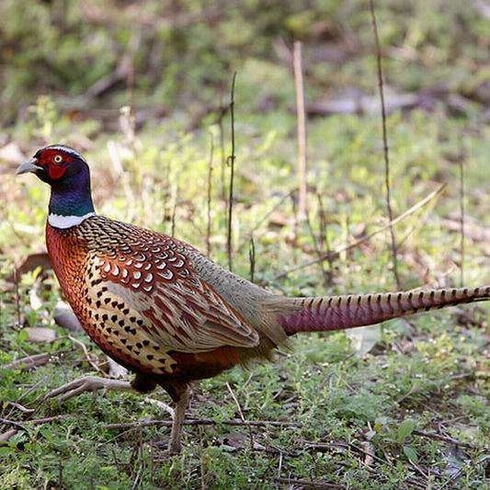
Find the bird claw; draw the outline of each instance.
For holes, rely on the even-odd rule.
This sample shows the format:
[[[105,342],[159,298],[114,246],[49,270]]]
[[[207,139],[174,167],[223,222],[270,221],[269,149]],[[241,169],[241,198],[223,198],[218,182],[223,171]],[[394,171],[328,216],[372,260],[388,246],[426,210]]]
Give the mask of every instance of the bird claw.
[[[61,402],[88,391],[95,391],[100,389],[109,390],[127,391],[132,389],[130,383],[126,381],[103,378],[92,376],[87,376],[75,380],[53,390],[52,390],[45,395],[44,399],[55,398]]]

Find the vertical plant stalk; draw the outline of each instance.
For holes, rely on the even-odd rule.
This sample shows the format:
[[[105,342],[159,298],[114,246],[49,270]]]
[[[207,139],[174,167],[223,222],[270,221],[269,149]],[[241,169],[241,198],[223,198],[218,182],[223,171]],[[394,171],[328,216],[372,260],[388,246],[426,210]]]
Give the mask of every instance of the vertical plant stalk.
[[[213,169],[214,147],[214,136],[210,131],[210,151],[208,164],[207,187],[207,215],[206,238],[206,254],[209,258],[211,254],[211,225],[212,203],[212,183]]]
[[[17,321],[17,326],[19,327],[22,325],[21,306],[19,287],[19,279],[17,271],[17,270],[14,266],[13,271],[14,282],[15,292],[15,309]]]
[[[128,61],[128,71],[126,79],[127,105],[120,108],[120,112],[119,123],[124,136],[126,139],[128,146],[135,152],[136,132],[136,121],[133,107],[134,97],[134,83],[135,77],[134,62],[134,58],[132,55]]]
[[[175,237],[176,219],[177,206],[177,202],[178,198],[176,193],[175,199],[172,206],[171,217],[171,226],[170,233],[171,237]]]
[[[317,263],[323,279],[324,287],[327,287],[329,284],[328,276],[327,272],[325,268],[324,261],[320,259],[322,259],[323,254],[320,243],[322,239],[318,239],[313,229],[313,226],[310,219],[309,215],[307,213],[306,218],[306,222],[313,244],[313,248],[318,259],[316,262]]]
[[[170,236],[175,237],[176,230],[176,226],[178,222],[177,213],[178,213],[180,196],[180,172],[177,172],[173,178],[173,182],[170,187],[170,203],[171,207],[170,214]]]
[[[128,107],[132,108],[134,105],[134,90],[135,78],[134,57],[134,53],[132,53],[128,62],[128,71],[126,79],[127,105]]]
[[[323,252],[320,258],[321,260],[325,255],[328,266],[327,271],[322,267],[324,274],[324,283],[325,287],[331,286],[332,284],[335,256],[332,252],[328,235],[328,230],[327,215],[321,194],[318,190],[316,193],[318,205],[319,225],[319,247]]]
[[[221,200],[226,203],[226,195],[225,172],[226,162],[225,151],[224,134],[224,130],[223,123],[226,112],[226,110],[220,110],[218,119],[219,142],[221,161],[221,170],[220,174],[221,192]],[[220,97],[219,108],[223,107],[222,95],[220,92]]]
[[[120,70],[126,73],[126,82],[127,104],[131,109],[134,105],[134,91],[136,74],[135,73],[135,57],[140,47],[142,38],[142,32],[139,30],[133,33],[129,41],[127,52],[125,53],[122,61]]]
[[[110,140],[107,144],[109,155],[116,177],[122,186],[127,204],[127,215],[129,220],[132,220],[135,216],[137,208],[137,200],[134,192],[131,186],[129,174],[125,169],[120,154],[120,150],[114,141]]]
[[[124,56],[119,69],[125,74],[127,105],[120,109],[120,126],[130,148],[135,152],[137,150],[136,127],[136,120],[134,112],[134,95],[135,79],[136,75],[135,70],[135,57],[141,43],[141,32],[138,31],[133,34],[129,42],[127,51]]]
[[[462,288],[464,283],[465,255],[465,212],[466,214],[465,205],[465,181],[464,164],[466,160],[466,154],[462,135],[460,135],[460,146],[461,148],[459,162],[459,189],[460,211],[460,284]]]
[[[382,124],[383,149],[385,165],[385,177],[386,201],[389,223],[389,229],[391,240],[391,246],[393,265],[393,273],[397,289],[401,289],[401,283],[398,271],[397,245],[393,223],[394,215],[392,206],[391,193],[390,165],[386,121],[386,109],[384,95],[384,90],[382,64],[381,51],[373,0],[370,0],[370,9],[376,49],[377,73],[379,93],[380,97]]]
[[[255,244],[253,234],[250,239],[249,246],[249,251],[250,277],[250,282],[254,283],[255,269],[256,259],[255,248]]]
[[[171,166],[170,159],[166,158],[163,163],[164,167],[164,187],[160,197],[162,201],[163,210],[163,214],[161,218],[163,224],[168,225],[168,219],[171,214],[170,208],[171,196],[170,182],[171,182],[170,175],[171,177]]]
[[[298,184],[299,188],[298,205],[298,220],[303,222],[306,218],[307,212],[307,164],[306,141],[306,127],[305,104],[303,75],[302,64],[302,45],[300,41],[295,41],[293,47],[293,70],[294,74],[296,98],[297,120],[298,159]]]
[[[248,426],[250,449],[253,452],[255,444],[254,441],[251,424],[247,424],[247,420],[245,419],[243,411],[239,402],[231,386],[228,382],[226,382],[226,386],[235,403],[238,412],[241,420],[244,424]]]
[[[234,114],[234,97],[236,77],[237,73],[234,72],[232,81],[230,103],[229,105],[230,109],[231,135],[231,150],[230,154],[227,158],[227,163],[230,168],[230,179],[229,183],[228,206],[227,238],[227,247],[228,267],[231,272],[233,266],[232,247],[232,232],[233,214],[234,182],[235,162],[236,158],[235,151],[235,137]]]

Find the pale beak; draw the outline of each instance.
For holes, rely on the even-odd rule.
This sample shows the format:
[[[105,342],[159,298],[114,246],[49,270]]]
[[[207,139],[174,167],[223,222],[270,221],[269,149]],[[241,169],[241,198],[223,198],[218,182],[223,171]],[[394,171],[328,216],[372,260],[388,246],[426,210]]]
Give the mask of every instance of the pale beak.
[[[16,175],[22,174],[30,172],[35,173],[39,170],[43,170],[41,166],[39,166],[39,162],[37,158],[34,157],[29,160],[23,163],[18,167],[16,171]]]

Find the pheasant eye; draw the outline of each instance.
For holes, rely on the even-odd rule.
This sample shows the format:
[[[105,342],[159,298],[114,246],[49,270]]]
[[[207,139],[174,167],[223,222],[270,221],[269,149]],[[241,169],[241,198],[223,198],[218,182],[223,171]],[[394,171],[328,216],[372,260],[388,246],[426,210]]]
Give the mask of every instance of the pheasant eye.
[[[63,159],[61,155],[58,154],[53,157],[53,159],[54,163],[59,164],[61,163]]]

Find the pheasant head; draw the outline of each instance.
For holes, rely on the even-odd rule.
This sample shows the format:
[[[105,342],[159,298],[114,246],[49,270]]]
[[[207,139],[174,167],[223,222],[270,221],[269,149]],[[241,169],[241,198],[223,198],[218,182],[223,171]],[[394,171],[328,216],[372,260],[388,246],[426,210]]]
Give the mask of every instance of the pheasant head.
[[[58,228],[68,228],[79,224],[85,219],[95,214],[91,193],[89,168],[85,159],[75,150],[65,145],[51,145],[37,151],[34,157],[22,164],[17,170],[17,175],[30,172],[35,174],[38,178],[51,186],[51,194],[48,220],[51,226]]]

